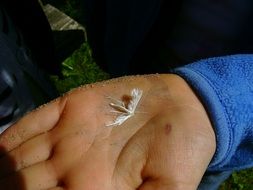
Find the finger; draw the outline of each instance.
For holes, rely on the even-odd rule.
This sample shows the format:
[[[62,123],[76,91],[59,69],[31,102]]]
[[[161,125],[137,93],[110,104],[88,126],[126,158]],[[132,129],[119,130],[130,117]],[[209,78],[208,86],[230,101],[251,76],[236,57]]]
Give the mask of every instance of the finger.
[[[44,133],[26,142],[13,150],[0,159],[0,178],[1,178],[11,173],[32,165],[39,162],[44,161],[49,158],[50,154],[51,154],[52,146],[50,139],[49,133]]]
[[[34,111],[24,117],[19,121],[8,129],[1,135],[0,136],[0,148],[6,151],[10,151],[17,147],[17,146],[31,138],[44,132],[48,131],[54,127],[58,121],[59,119],[65,104],[66,100],[65,98],[59,98],[53,102],[50,103],[41,108]]]
[[[24,169],[19,172],[17,172],[1,180],[0,181],[0,189],[17,190],[36,190],[49,189],[57,186],[58,184],[57,176],[54,168],[51,162],[50,161],[46,161],[40,163]]]

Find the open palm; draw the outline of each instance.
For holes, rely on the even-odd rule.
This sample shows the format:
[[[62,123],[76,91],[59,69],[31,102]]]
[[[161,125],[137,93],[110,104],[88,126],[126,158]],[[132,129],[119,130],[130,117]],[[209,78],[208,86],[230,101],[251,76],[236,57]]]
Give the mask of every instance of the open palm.
[[[0,189],[15,190],[122,190],[141,190],[196,189],[215,151],[215,139],[213,130],[204,108],[189,87],[181,78],[174,75],[155,75],[157,76],[128,77],[79,88],[29,114],[24,117],[0,136],[1,155],[0,160]],[[107,126],[113,123],[119,114],[109,104],[116,99],[127,101],[131,99],[130,95],[133,88],[140,88],[143,93],[134,115],[119,126]]]

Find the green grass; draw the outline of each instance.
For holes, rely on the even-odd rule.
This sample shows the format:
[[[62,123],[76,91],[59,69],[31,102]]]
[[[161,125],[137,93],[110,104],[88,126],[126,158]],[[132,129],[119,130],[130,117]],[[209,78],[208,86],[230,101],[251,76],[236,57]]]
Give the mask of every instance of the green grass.
[[[100,69],[93,60],[91,55],[91,51],[87,43],[85,43],[79,49],[74,52],[72,56],[71,56],[62,63],[62,67],[63,79],[60,79],[56,76],[51,76],[59,92],[63,93],[71,89],[79,86],[83,84],[91,83],[107,79],[109,78],[109,75]],[[239,172],[234,172],[230,178],[220,187],[220,190],[253,190],[253,169],[244,170]],[[80,7],[80,0],[65,0],[61,2],[61,6],[58,8],[77,20],[80,19],[80,13],[78,12]]]
[[[56,86],[57,89],[60,93],[61,94],[72,89],[81,85],[86,84],[93,83],[99,81],[104,80],[109,78],[109,75],[100,69],[95,63],[92,58],[90,49],[88,44],[86,43],[85,43],[81,45],[80,49],[76,50],[73,54],[62,63],[62,70],[63,78],[61,79],[57,76],[53,76],[51,77]]]
[[[244,170],[243,170],[239,172],[234,172],[230,178],[220,187],[220,190],[253,190],[253,167],[252,169]]]

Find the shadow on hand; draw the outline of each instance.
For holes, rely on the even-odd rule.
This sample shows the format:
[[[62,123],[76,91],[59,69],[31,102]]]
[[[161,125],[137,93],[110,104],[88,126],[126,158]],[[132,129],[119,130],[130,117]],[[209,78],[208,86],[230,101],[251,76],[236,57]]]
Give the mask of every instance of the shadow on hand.
[[[14,172],[16,167],[15,168],[16,164],[14,160],[3,147],[0,147],[0,190],[26,190],[25,183],[25,181],[21,174],[18,172]]]

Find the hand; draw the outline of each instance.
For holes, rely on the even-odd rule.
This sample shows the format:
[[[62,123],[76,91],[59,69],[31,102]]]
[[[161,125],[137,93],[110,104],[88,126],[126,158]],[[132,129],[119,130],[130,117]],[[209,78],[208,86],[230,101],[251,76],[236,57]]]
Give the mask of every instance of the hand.
[[[215,151],[215,136],[207,114],[201,103],[185,81],[176,75],[151,75],[145,76],[127,77],[86,86],[74,90],[62,97],[30,113],[24,117],[0,136],[1,155],[0,160],[0,189],[9,190],[120,190],[177,190],[181,189],[188,190],[196,189]],[[119,126],[106,126],[114,121],[117,116],[110,105],[112,98],[119,99],[127,97],[133,88],[138,88],[144,91],[136,110],[135,115]]]

